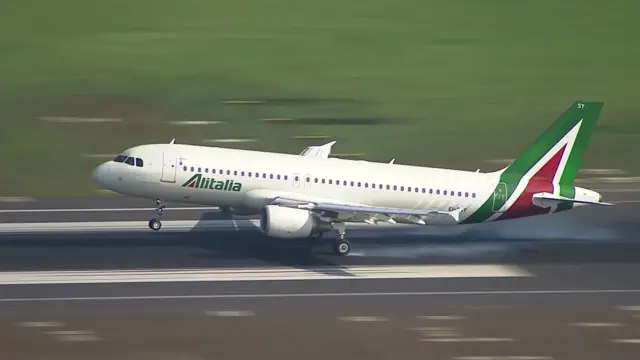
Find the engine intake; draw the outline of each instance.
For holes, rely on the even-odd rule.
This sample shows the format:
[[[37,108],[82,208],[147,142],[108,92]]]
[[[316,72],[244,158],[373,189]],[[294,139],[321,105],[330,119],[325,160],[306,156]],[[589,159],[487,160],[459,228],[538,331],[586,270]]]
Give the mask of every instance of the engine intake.
[[[261,210],[260,225],[260,229],[265,235],[281,238],[302,238],[307,237],[316,229],[320,227],[317,219],[311,212],[307,210],[291,208],[274,205],[267,205]]]

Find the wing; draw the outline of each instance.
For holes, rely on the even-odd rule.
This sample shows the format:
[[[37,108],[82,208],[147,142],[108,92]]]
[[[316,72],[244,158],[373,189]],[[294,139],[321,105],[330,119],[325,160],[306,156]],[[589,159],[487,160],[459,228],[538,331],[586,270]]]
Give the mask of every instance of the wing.
[[[271,204],[277,205],[305,209],[316,212],[335,213],[333,217],[338,218],[342,214],[362,215],[365,219],[364,221],[372,224],[381,221],[396,223],[396,220],[403,222],[426,225],[425,220],[435,217],[444,217],[457,223],[460,219],[460,214],[465,209],[459,208],[450,211],[432,210],[410,209],[380,207],[376,207],[354,204],[343,204],[327,201],[306,201],[297,199],[282,197],[276,197]]]
[[[331,151],[332,146],[337,142],[333,141],[326,144],[319,146],[311,146],[304,149],[300,154],[301,156],[314,157],[323,158],[327,159]]]

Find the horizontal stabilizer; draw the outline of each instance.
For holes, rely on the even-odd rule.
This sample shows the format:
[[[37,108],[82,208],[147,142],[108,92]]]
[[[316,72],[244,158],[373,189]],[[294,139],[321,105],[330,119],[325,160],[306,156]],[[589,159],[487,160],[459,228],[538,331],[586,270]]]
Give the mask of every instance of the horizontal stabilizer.
[[[541,193],[537,193],[533,195],[533,200],[535,205],[542,207],[547,207],[561,203],[566,202],[580,204],[600,205],[604,205],[609,206],[614,204],[609,203],[587,200],[579,200],[573,199],[558,195],[556,195],[549,193],[543,192]]]

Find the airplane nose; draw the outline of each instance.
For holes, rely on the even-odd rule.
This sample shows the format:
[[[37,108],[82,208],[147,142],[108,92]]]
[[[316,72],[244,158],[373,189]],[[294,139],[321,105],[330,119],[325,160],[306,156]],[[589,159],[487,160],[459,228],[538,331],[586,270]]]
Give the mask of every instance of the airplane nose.
[[[108,164],[104,163],[95,168],[92,173],[92,178],[93,178],[95,182],[104,187],[109,174],[109,168]]]

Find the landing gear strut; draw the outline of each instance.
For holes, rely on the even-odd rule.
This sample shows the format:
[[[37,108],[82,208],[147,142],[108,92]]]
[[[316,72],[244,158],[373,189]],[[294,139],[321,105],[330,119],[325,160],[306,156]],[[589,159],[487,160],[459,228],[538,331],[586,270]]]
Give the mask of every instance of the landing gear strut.
[[[166,208],[166,204],[159,199],[156,199],[155,203],[156,205],[155,211],[158,216],[162,215],[165,208]],[[161,221],[156,218],[152,218],[149,222],[148,224],[151,229],[157,231],[158,229],[159,231],[162,226]]]

